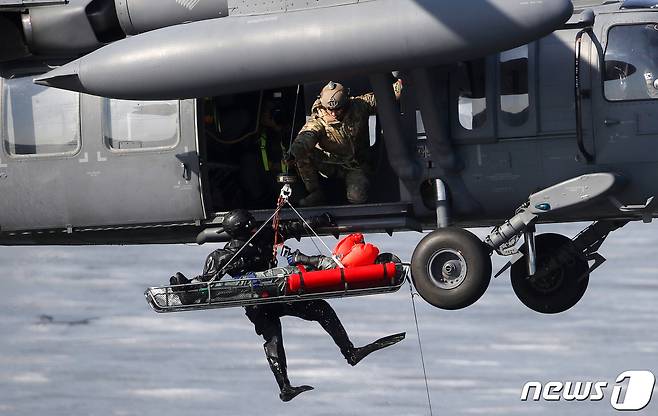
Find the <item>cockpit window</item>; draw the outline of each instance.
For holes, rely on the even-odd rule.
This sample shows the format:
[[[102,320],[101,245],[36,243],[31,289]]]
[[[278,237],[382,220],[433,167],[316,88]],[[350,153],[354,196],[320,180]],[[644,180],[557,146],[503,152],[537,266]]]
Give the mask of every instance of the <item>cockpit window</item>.
[[[37,85],[32,82],[32,77],[5,79],[2,97],[3,109],[2,120],[2,135],[5,148],[8,154],[20,156],[33,155],[52,155],[76,153],[81,143],[79,94],[54,88],[49,88]]]
[[[637,25],[614,26],[609,30],[607,47],[605,57],[604,88],[606,99],[613,101],[658,99],[658,24],[643,24]]]
[[[176,145],[180,137],[179,101],[133,101],[104,99],[104,108],[103,133],[107,145],[112,149],[121,150],[131,150],[150,149],[168,147]]]
[[[502,119],[508,126],[520,126],[526,123],[529,117],[528,111],[529,107],[528,61],[529,55],[529,49],[527,44],[523,46],[507,51],[501,53],[499,61],[500,69],[500,102],[502,114]]]

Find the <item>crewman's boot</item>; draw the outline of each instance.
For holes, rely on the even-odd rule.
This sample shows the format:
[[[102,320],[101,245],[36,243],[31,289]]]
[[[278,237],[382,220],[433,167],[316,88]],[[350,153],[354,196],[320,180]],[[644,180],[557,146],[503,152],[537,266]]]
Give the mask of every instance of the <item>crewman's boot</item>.
[[[300,207],[309,207],[318,206],[326,204],[327,200],[325,195],[323,191],[318,189],[311,192],[304,198],[300,199]]]
[[[326,197],[320,185],[319,174],[315,171],[309,171],[300,168],[299,170],[300,176],[308,193],[307,196],[299,201],[300,206],[304,207],[308,207],[322,205],[326,203]]]
[[[363,358],[376,351],[393,345],[401,341],[405,338],[406,333],[400,333],[392,335],[377,340],[365,346],[358,348],[353,347],[347,351],[344,351],[343,353],[348,363],[353,366],[359,363]]]
[[[184,287],[176,287],[172,289],[177,295],[183,305],[187,305],[192,304],[199,299],[200,299],[201,295],[199,292],[194,290],[190,287],[182,288]],[[175,275],[170,277],[170,285],[174,286],[183,285],[189,285],[192,281],[187,278],[181,272],[177,272]]]
[[[321,268],[321,263],[323,259],[323,256],[308,256],[300,252],[300,250],[297,250],[289,255],[289,265],[301,265],[309,267],[318,270]]]
[[[280,393],[279,396],[282,401],[286,402],[290,401],[300,394],[306,391],[313,390],[313,386],[304,385],[296,387],[292,386],[291,385],[287,375],[287,366],[283,344],[278,336],[274,336],[272,339],[264,344],[264,348],[266,356],[272,372],[280,389]]]

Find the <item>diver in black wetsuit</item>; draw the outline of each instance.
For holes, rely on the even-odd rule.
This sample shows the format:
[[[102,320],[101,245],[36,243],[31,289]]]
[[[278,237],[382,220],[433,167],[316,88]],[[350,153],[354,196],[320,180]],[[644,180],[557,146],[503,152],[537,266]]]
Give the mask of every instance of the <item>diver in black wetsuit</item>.
[[[254,325],[256,333],[263,336],[265,354],[280,390],[279,398],[286,403],[304,391],[312,390],[313,387],[305,385],[297,387],[291,386],[287,373],[287,362],[283,343],[280,317],[285,316],[293,316],[310,321],[317,321],[332,338],[349,364],[354,366],[370,353],[392,345],[404,339],[404,332],[386,337],[360,348],[354,347],[333,308],[324,299],[289,303],[271,304],[246,307],[246,315]],[[217,276],[218,281],[225,273],[234,277],[249,272],[258,272],[273,268],[274,230],[268,227],[262,230],[236,258],[226,267],[231,258],[242,248],[253,235],[255,222],[253,217],[247,210],[235,210],[227,215],[222,224],[223,228],[232,238],[223,249],[216,250],[208,256],[202,275],[194,280],[208,281]],[[297,220],[281,223],[277,231],[283,240],[293,237],[300,237],[305,234],[304,225]],[[327,214],[320,217],[312,218],[310,222],[313,227],[327,226],[332,222],[331,217]],[[172,285],[179,285],[191,283],[182,273],[178,273],[169,280]],[[304,262],[315,263],[317,258],[309,258],[298,253],[293,261],[299,264]],[[196,299],[188,299],[183,302],[192,302]]]

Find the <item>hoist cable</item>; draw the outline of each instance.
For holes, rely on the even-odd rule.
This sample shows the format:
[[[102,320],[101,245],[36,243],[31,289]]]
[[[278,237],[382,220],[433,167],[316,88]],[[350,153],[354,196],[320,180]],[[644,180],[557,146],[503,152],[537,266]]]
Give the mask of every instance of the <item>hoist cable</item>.
[[[344,268],[344,266],[340,260],[334,255],[332,251],[320,237],[310,225],[292,205],[289,201],[285,201],[288,205],[297,215],[314,235],[324,246],[330,254],[332,259],[337,263],[340,268]]]
[[[297,89],[294,108],[292,123],[291,128],[290,140],[288,150],[289,153],[295,136],[295,127],[297,115],[299,100],[301,89],[301,84],[297,84]]]
[[[414,316],[420,354],[422,367],[426,389],[429,411],[431,416],[433,416],[433,412],[432,408],[430,391],[424,357],[421,338],[420,333],[417,312],[415,302],[415,298],[416,294],[414,294],[411,281],[407,276],[407,279],[409,286]]]

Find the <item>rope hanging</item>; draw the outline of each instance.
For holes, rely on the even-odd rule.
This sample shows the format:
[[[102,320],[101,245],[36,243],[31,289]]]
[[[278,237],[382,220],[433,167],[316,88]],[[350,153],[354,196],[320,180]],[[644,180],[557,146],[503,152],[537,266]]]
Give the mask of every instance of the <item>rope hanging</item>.
[[[277,203],[277,207],[275,211],[274,216],[272,220],[272,225],[274,232],[273,257],[273,261],[276,261],[277,253],[280,246],[283,246],[284,241],[280,234],[279,230],[280,222],[280,211],[286,203],[292,192],[290,185],[285,185],[282,189],[278,198]],[[281,239],[281,242],[278,241]]]
[[[287,201],[286,201],[288,205],[297,215],[301,220],[304,224],[314,235],[323,245],[330,254],[332,258],[340,268],[344,268],[344,266],[338,257],[334,255],[332,251],[319,236],[315,231],[294,207]]]
[[[259,228],[249,239],[231,258],[222,269],[207,283],[212,283],[219,276],[223,276],[223,272],[227,266],[231,264],[239,255],[264,228],[272,221],[272,226],[274,230],[274,250],[273,255],[275,260],[278,248],[283,245],[283,241],[279,242],[281,237],[278,231],[280,223],[280,211],[287,204],[303,223],[314,235],[310,237],[319,252],[320,250],[313,238],[317,238],[331,255],[332,259],[337,263],[340,268],[344,268],[344,266],[320,237],[317,233],[298,211],[289,201],[292,191],[290,185],[285,185],[282,189],[274,212]],[[434,416],[431,402],[431,397],[424,357],[416,307],[415,302],[415,295],[410,278],[407,277],[410,293],[417,335],[422,368],[426,390],[429,412],[430,416]]]
[[[304,224],[322,244],[327,250],[331,257],[341,269],[345,267],[338,258],[333,254],[331,249],[327,246],[311,226],[295,208],[289,203],[289,198],[292,194],[292,189],[290,185],[286,184],[282,189],[278,199],[277,206],[274,212],[230,259],[224,266],[208,283],[212,283],[219,277],[223,277],[224,271],[271,221],[274,229],[274,243],[273,258],[275,261],[278,248],[284,245],[278,230],[280,223],[280,211],[287,204]],[[311,236],[314,244],[319,252],[320,250]]]
[[[418,296],[413,291],[411,280],[407,278],[409,286],[416,328],[418,340],[420,354],[422,367],[426,389],[428,405],[429,409],[430,416],[433,416],[433,412],[432,408],[431,399],[428,380],[425,363],[420,333],[417,312],[415,302],[415,296]]]
[[[230,259],[219,272],[214,275],[207,283],[212,283],[219,277],[223,277],[226,267],[230,265],[238,256],[253,240],[267,225],[273,219],[279,214],[280,208],[277,209],[261,226],[247,241]]]

